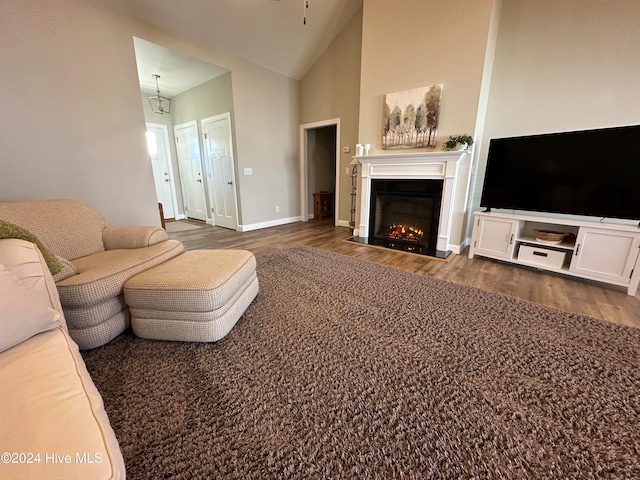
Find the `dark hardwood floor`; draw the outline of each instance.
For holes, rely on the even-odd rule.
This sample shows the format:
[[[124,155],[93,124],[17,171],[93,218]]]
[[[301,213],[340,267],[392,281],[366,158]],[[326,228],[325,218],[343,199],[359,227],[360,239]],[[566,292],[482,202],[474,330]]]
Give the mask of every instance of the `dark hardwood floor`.
[[[170,237],[182,241],[186,249],[246,249],[258,256],[296,245],[307,245],[371,261],[416,273],[518,297],[534,302],[567,311],[584,314],[622,325],[640,327],[640,293],[634,297],[627,295],[624,289],[492,260],[480,258],[469,259],[466,254],[452,255],[446,260],[442,260],[349,242],[350,230],[344,227],[334,227],[331,220],[300,222],[247,232],[238,232],[219,227],[213,227],[189,220],[179,222],[200,226],[201,228],[171,233]]]

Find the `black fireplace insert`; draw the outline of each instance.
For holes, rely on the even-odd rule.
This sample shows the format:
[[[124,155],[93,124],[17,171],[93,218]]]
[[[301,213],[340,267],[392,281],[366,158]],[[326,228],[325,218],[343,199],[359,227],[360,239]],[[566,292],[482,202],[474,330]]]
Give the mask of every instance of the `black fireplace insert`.
[[[438,230],[443,188],[443,180],[435,179],[373,179],[371,185],[369,229],[367,243],[393,249],[430,256],[445,258],[449,252],[437,251]]]

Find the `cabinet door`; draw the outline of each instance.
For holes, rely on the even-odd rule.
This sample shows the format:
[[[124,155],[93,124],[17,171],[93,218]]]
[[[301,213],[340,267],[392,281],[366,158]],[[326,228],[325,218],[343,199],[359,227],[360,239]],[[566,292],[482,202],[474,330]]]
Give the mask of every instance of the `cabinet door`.
[[[570,271],[594,278],[610,280],[618,282],[629,283],[632,271],[638,256],[638,250],[640,246],[640,235],[632,232],[611,231],[594,228],[582,227],[578,232],[575,249],[570,266]]]
[[[513,254],[515,236],[518,224],[518,221],[509,219],[478,216],[475,222],[473,236],[473,242],[471,252],[471,256],[476,253],[497,258],[511,259]]]

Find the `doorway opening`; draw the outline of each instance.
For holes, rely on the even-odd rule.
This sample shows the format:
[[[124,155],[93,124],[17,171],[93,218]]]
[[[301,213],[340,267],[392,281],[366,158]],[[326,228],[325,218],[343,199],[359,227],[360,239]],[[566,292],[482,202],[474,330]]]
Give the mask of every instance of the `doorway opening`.
[[[340,154],[339,150],[340,140],[340,119],[332,119],[324,121],[301,125],[300,132],[301,157],[300,161],[301,183],[301,218],[304,222],[314,217],[314,194],[323,193],[333,193],[333,223],[338,226],[340,181],[339,170]]]

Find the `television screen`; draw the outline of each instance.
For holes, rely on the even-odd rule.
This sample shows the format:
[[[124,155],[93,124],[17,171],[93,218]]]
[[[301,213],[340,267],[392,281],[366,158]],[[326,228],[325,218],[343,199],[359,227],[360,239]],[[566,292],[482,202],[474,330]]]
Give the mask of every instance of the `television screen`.
[[[640,220],[640,126],[633,126],[518,137],[491,139],[481,200],[481,207],[540,212]]]

